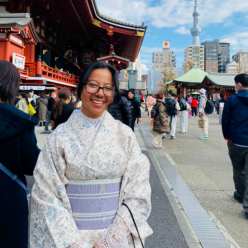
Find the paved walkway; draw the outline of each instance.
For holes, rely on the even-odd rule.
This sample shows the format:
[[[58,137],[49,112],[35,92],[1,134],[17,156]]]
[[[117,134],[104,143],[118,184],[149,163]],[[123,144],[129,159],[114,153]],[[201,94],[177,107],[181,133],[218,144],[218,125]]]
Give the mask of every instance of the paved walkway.
[[[169,154],[168,156],[173,165],[202,206],[220,229],[226,228],[228,231],[223,231],[225,238],[230,239],[230,243],[234,244],[232,247],[248,247],[248,237],[247,233],[248,227],[248,222],[245,217],[242,205],[236,202],[233,198],[234,189],[232,167],[228,154],[227,144],[222,135],[221,126],[217,116],[210,116],[209,140],[201,140],[198,138],[202,135],[202,131],[198,127],[197,118],[189,118],[189,125],[187,134],[179,134],[179,129],[180,117],[178,117],[176,139],[171,141],[169,136],[163,140],[163,152]],[[149,119],[146,112],[143,112],[142,120],[147,129],[156,135],[152,130]],[[239,244],[235,246],[235,242]]]

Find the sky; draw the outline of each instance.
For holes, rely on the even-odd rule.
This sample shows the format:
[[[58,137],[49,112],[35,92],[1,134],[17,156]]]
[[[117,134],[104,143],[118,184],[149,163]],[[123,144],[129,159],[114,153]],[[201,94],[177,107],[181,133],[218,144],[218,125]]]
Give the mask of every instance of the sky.
[[[142,74],[147,74],[147,70],[151,69],[152,57],[152,52],[162,51],[162,41],[170,41],[170,50],[175,52],[177,62],[176,66],[182,69],[182,64],[184,60],[184,51],[188,45],[192,45],[192,37],[190,33],[190,29],[193,25],[193,19],[192,14],[194,10],[195,0],[96,0],[98,8],[101,13],[119,20],[140,25],[144,22],[148,26],[142,46],[140,51]],[[198,0],[198,7],[200,15],[199,20],[199,24],[202,29],[199,43],[216,39],[231,43],[230,50],[231,57],[241,49],[248,50],[248,0]]]

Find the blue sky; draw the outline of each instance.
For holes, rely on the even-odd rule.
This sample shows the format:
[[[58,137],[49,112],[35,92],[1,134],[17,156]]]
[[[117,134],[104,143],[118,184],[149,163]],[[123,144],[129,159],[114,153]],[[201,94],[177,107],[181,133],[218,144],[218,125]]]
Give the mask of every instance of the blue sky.
[[[140,53],[142,66],[142,73],[146,75],[146,70],[152,68],[149,66],[152,62],[152,52],[158,51],[162,51],[162,41],[170,41],[171,50],[175,52],[177,57],[177,67],[181,68],[184,58],[184,50],[188,45],[192,45],[192,37],[190,33],[190,29],[193,25],[193,19],[192,14],[194,10],[195,0],[108,0],[96,0],[100,12],[104,14],[120,20],[140,25],[143,21],[148,27]],[[241,49],[248,50],[248,0],[198,0],[198,6],[200,14],[199,23],[202,29],[202,33],[200,37],[200,41],[219,39],[223,41],[231,43],[231,56]]]

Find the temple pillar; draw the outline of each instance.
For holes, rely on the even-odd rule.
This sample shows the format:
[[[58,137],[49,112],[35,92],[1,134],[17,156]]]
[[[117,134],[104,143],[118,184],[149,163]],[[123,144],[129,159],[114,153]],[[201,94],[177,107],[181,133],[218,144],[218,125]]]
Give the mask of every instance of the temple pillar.
[[[33,43],[31,44],[30,45],[30,62],[33,63],[35,62],[35,44]]]
[[[183,91],[182,89],[183,92],[182,93],[183,97],[186,97],[187,95],[187,87],[185,86],[183,86]]]
[[[11,61],[9,61],[10,59],[10,33],[8,33],[6,39],[5,54],[5,60],[9,62]]]
[[[42,77],[42,44],[40,43],[38,43],[36,47],[36,59],[35,57],[36,61],[36,77]]]

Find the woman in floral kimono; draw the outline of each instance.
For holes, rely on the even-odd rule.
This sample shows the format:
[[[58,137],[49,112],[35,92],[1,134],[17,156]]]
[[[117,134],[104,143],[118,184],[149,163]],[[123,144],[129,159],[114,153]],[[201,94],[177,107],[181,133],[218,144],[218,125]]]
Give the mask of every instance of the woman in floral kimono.
[[[36,247],[99,248],[119,248],[134,247],[133,242],[137,248],[142,247],[139,237],[143,240],[153,233],[147,222],[151,209],[151,190],[149,182],[149,173],[150,165],[148,159],[142,154],[134,134],[129,127],[114,119],[107,111],[108,105],[117,103],[120,98],[117,71],[107,63],[95,62],[83,70],[78,87],[78,96],[83,103],[82,110],[75,110],[66,123],[59,125],[56,129],[48,138],[43,150],[40,155],[34,173],[35,183],[32,190],[31,205],[30,248]],[[139,235],[134,225],[133,217],[138,229]],[[133,216],[129,212],[128,207]]]

